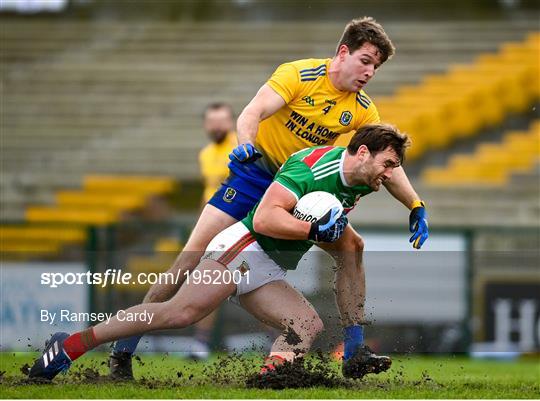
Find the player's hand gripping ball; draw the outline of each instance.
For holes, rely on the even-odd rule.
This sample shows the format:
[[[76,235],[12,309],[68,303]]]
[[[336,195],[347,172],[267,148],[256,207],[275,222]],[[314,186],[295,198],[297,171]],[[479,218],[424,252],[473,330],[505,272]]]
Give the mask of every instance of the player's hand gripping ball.
[[[311,227],[308,239],[318,242],[333,242],[339,239],[342,235],[348,223],[347,217],[343,215],[343,207],[338,199],[331,194],[323,191],[316,191],[304,195],[297,203],[293,211],[293,215],[297,218],[311,223]]]
[[[409,241],[415,249],[420,249],[429,236],[427,218],[428,218],[426,209],[424,201],[415,201],[412,208],[409,219],[410,226],[409,228],[411,233],[413,233]]]
[[[251,143],[239,144],[235,149],[234,147],[233,151],[229,154],[229,159],[232,161],[238,161],[242,163],[248,163],[259,159],[262,155]]]
[[[312,224],[308,238],[316,242],[336,242],[343,234],[345,229],[348,224],[348,220],[346,216],[342,215],[335,221],[334,209],[326,214],[321,220]]]

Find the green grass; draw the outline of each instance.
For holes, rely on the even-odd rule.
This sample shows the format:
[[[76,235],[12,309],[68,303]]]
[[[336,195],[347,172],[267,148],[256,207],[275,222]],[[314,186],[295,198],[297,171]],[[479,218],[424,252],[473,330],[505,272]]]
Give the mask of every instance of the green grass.
[[[472,360],[462,357],[443,357],[395,356],[392,368],[389,372],[367,378],[354,384],[352,388],[321,388],[274,390],[245,389],[243,371],[256,372],[260,358],[253,357],[245,362],[243,367],[239,362],[229,363],[225,374],[219,374],[216,361],[205,364],[190,362],[173,356],[149,355],[142,356],[144,365],[136,362],[134,368],[138,378],[144,377],[148,379],[129,384],[111,383],[101,377],[97,383],[89,383],[82,372],[88,368],[98,369],[101,375],[107,374],[107,367],[102,363],[107,359],[105,354],[93,353],[78,360],[67,375],[58,377],[53,384],[27,384],[20,370],[25,363],[31,363],[36,354],[28,353],[1,353],[0,358],[0,371],[4,372],[0,382],[0,398],[185,398],[231,398],[246,399],[267,398],[481,398],[540,398],[540,362],[538,357],[509,362]]]

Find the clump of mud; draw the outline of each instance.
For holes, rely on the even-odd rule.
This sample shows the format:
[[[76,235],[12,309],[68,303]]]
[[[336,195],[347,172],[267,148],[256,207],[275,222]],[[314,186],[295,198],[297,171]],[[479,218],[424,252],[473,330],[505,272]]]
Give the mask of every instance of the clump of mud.
[[[288,344],[293,346],[297,345],[302,341],[301,338],[294,330],[291,326],[288,326],[285,332],[285,340]]]
[[[24,365],[20,367],[20,371],[23,375],[27,376],[29,374],[31,366],[27,363],[24,364]]]
[[[351,381],[345,379],[337,372],[333,369],[331,364],[327,357],[324,357],[322,353],[318,353],[316,357],[312,359],[297,358],[292,362],[286,362],[275,367],[275,370],[262,374],[258,373],[250,376],[245,383],[248,388],[269,389],[302,388],[315,387],[343,388],[352,386]]]

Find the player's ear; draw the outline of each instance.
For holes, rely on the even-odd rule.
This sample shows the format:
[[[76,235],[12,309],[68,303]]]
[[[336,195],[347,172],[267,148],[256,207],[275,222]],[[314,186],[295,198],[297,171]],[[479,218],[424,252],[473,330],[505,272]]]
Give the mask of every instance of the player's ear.
[[[350,52],[348,46],[344,44],[343,44],[341,45],[340,45],[337,52],[337,56],[341,59],[343,59],[346,55],[350,54]]]
[[[356,156],[361,159],[364,159],[370,155],[370,152],[366,145],[360,145],[357,151]]]

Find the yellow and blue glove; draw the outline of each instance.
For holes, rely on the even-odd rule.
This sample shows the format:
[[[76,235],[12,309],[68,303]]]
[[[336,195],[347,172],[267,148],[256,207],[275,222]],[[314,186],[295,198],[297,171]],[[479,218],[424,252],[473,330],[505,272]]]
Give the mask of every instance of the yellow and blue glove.
[[[409,229],[413,234],[409,240],[412,244],[415,249],[420,249],[429,236],[428,228],[427,213],[424,202],[419,200],[413,201],[412,207],[409,218],[409,222],[410,224]]]
[[[246,163],[253,162],[263,156],[251,143],[244,143],[246,144],[241,144],[236,147],[229,155],[229,159],[232,161],[237,161],[241,163]]]

